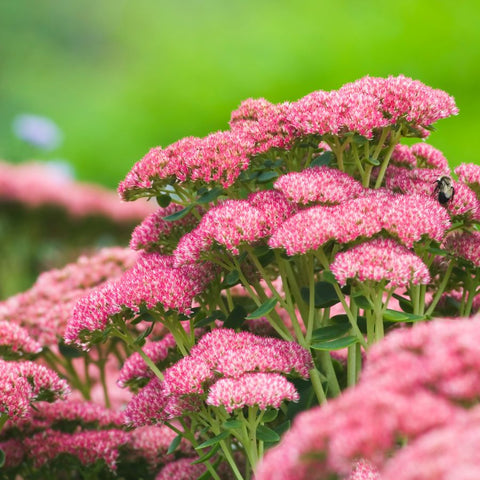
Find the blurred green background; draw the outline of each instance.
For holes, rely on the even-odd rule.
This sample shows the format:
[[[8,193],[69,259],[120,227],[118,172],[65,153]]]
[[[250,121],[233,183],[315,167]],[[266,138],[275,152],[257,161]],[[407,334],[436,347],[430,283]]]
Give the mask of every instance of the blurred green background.
[[[346,0],[325,1],[249,0],[238,1],[86,0],[79,2],[56,0],[1,0],[0,5],[0,158],[17,161],[33,157],[44,159],[63,158],[72,163],[78,179],[97,182],[114,188],[136,161],[155,145],[166,145],[186,135],[204,136],[211,131],[228,128],[229,113],[248,97],[264,97],[274,102],[296,99],[316,89],[335,89],[364,75],[383,76],[402,73],[448,92],[455,97],[460,110],[459,116],[439,122],[429,141],[445,153],[453,166],[462,162],[478,162],[476,138],[480,127],[480,100],[478,90],[480,74],[480,5],[479,1],[399,0],[395,2]],[[12,121],[20,113],[33,113],[51,118],[63,132],[64,140],[60,148],[50,152],[43,152],[24,145],[13,134]]]

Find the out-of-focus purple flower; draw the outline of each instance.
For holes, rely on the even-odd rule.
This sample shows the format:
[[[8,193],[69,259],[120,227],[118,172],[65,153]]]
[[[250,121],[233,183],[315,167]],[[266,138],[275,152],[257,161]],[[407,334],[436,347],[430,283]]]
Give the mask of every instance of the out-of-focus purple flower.
[[[13,129],[16,136],[20,139],[36,147],[46,150],[53,150],[59,147],[63,139],[63,134],[57,125],[50,119],[46,117],[32,114],[20,114],[15,117],[13,123]]]

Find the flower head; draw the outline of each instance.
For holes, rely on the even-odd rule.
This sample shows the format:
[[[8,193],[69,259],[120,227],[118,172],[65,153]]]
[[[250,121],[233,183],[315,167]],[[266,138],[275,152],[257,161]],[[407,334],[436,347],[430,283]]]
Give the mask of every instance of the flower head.
[[[279,178],[274,184],[274,188],[282,192],[293,202],[306,205],[311,203],[334,204],[340,203],[346,200],[360,195],[364,190],[361,184],[349,175],[336,169],[323,166],[309,168],[299,172],[294,172],[288,173]]]
[[[388,288],[407,286],[411,284],[426,284],[431,280],[428,269],[421,259],[411,252],[405,247],[390,239],[377,238],[358,245],[344,252],[338,253],[331,265],[331,270],[340,284],[345,285],[348,279],[355,279],[361,282],[369,281],[378,282],[386,281]]]
[[[456,231],[449,234],[445,239],[442,247],[457,256],[459,256],[473,263],[474,267],[480,267],[480,231],[464,232],[460,232]]]
[[[173,222],[164,220],[164,218],[177,212],[183,209],[182,205],[172,204],[165,208],[160,208],[147,217],[142,223],[135,228],[132,234],[129,247],[135,250],[158,251],[161,253],[169,253],[171,249],[171,245],[176,243],[181,236],[192,229],[195,225],[195,219],[192,213],[188,214],[182,218]]]
[[[243,375],[238,378],[224,378],[219,380],[210,388],[206,402],[207,404],[215,406],[224,406],[226,410],[230,413],[234,410],[246,406],[257,406],[264,411],[267,407],[279,408],[283,401],[299,401],[299,395],[293,384],[281,375],[273,373],[253,373]]]

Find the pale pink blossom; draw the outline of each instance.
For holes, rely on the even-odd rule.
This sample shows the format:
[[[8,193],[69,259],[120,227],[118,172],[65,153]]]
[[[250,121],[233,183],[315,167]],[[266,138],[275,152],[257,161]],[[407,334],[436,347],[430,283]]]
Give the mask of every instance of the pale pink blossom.
[[[323,166],[309,168],[299,172],[290,172],[280,177],[274,184],[274,188],[280,191],[293,202],[305,205],[312,203],[312,202],[326,204],[336,204],[358,196],[363,193],[364,189],[360,183],[349,175],[336,169]]]
[[[183,458],[169,463],[162,468],[155,478],[155,480],[196,480],[205,472],[206,468],[204,464],[192,464],[198,458],[194,457],[189,458]]]
[[[266,236],[268,232],[267,222],[265,216],[260,209],[256,208],[245,200],[227,200],[207,212],[202,219],[198,228],[202,232],[205,237],[213,239],[219,244],[223,246],[234,254],[239,254],[238,246],[242,243],[253,243]]]
[[[458,177],[460,181],[470,186],[475,184],[480,187],[480,165],[472,163],[463,163],[454,169],[454,170]]]
[[[480,469],[480,457],[478,453],[480,448],[480,408],[476,406],[457,419],[454,419],[442,428],[435,429],[412,442],[400,450],[387,462],[381,473],[381,478],[385,480],[452,480],[456,479],[469,480],[477,480]]]
[[[7,362],[0,359],[0,413],[6,414],[11,419],[15,421],[28,415],[30,411],[30,407],[33,402],[45,400],[52,401],[65,398],[70,392],[68,384],[53,371],[42,365],[30,361],[18,362]]]
[[[352,471],[346,480],[381,480],[384,479],[380,475],[378,470],[375,466],[368,462],[364,460],[358,460],[353,466]]]
[[[281,375],[273,373],[251,373],[242,375],[238,378],[227,378],[219,379],[215,384],[210,387],[206,403],[215,406],[224,406],[229,413],[236,409],[242,408],[245,406],[257,406],[264,411],[267,407],[279,408],[284,401],[299,401],[299,395],[293,384]]]
[[[471,262],[476,267],[480,267],[480,231],[457,231],[449,234],[445,239],[442,245],[443,248],[456,256],[459,256]]]
[[[65,210],[67,214],[75,218],[101,216],[120,224],[136,222],[141,220],[153,211],[153,205],[145,202],[138,202],[134,204],[127,204],[120,201],[115,193],[100,186],[74,181],[64,175],[59,175],[50,165],[30,162],[18,165],[11,165],[0,161],[0,200],[17,202],[31,208],[37,208],[48,205],[57,207]]]
[[[164,386],[166,394],[183,395],[196,394],[200,395],[204,393],[206,384],[211,383],[214,379],[214,374],[207,363],[198,358],[190,356],[186,356],[167,369],[164,373]]]
[[[59,339],[63,336],[67,323],[71,320],[74,303],[94,287],[101,285],[108,279],[118,278],[125,270],[133,265],[137,257],[137,253],[125,248],[115,247],[103,249],[90,256],[83,255],[75,262],[68,264],[63,268],[51,270],[41,274],[31,289],[16,295],[0,303],[0,320],[19,325],[27,330],[29,335],[41,345],[56,348]]]
[[[89,342],[87,338],[92,332],[104,330],[107,326],[110,318],[114,315],[124,315],[129,316],[140,313],[141,306],[151,309],[159,309],[164,312],[172,310],[189,315],[195,297],[202,293],[215,274],[211,264],[204,263],[192,264],[174,268],[172,256],[164,255],[154,252],[148,252],[139,256],[136,264],[115,281],[106,283],[97,289],[91,290],[89,294],[82,298],[76,303],[72,317],[67,326],[64,337],[67,343],[76,343],[85,348]]]
[[[247,200],[252,206],[261,211],[265,219],[266,227],[269,232],[275,229],[288,218],[292,216],[297,210],[297,206],[288,200],[286,195],[281,192],[273,190],[265,190],[250,194]]]
[[[480,220],[480,200],[474,191],[465,184],[458,182],[452,182],[455,190],[454,196],[449,200],[446,206],[448,211],[452,217],[464,217],[476,220]]]
[[[254,145],[252,139],[245,133],[234,131],[220,131],[211,134],[204,138],[188,137],[176,142],[164,149],[157,147],[149,151],[147,155],[137,162],[119,186],[119,192],[122,198],[129,200],[142,196],[154,196],[158,193],[175,178],[181,182],[219,183],[226,188],[232,185],[240,173],[248,167],[249,163],[248,154],[252,152]]]
[[[429,144],[423,142],[412,145],[410,148],[411,153],[417,158],[417,167],[422,168],[430,168],[442,170],[448,170],[449,166],[447,160],[441,151],[435,148]]]
[[[346,391],[339,397],[322,406],[304,412],[296,417],[292,427],[283,437],[281,443],[268,451],[258,467],[256,474],[256,480],[307,480],[311,478],[329,478],[329,474],[335,473],[347,476],[351,473],[352,462],[360,458],[367,460],[375,466],[381,465],[385,458],[395,449],[398,438],[416,438],[433,429],[448,424],[456,417],[464,414],[462,410],[428,392],[414,390],[405,394],[392,391],[375,383],[364,382],[352,389]]]
[[[429,270],[419,257],[392,239],[377,238],[360,244],[346,251],[338,253],[330,267],[332,272],[339,283],[344,286],[348,279],[354,279],[360,282],[370,281],[375,282],[386,282],[387,288],[394,287],[405,287],[411,284],[427,284],[430,280]]]
[[[4,352],[2,356],[20,356],[39,353],[42,349],[41,344],[28,335],[28,331],[17,324],[4,320],[0,320],[0,349]]]
[[[109,470],[115,471],[117,467],[117,462],[119,455],[119,449],[128,443],[129,436],[126,432],[116,429],[110,430],[89,430],[76,433],[67,433],[51,430],[47,430],[33,435],[24,439],[24,444],[26,448],[27,457],[32,459],[33,465],[37,468],[53,460],[62,454],[70,455],[76,458],[84,465],[92,465],[99,460],[104,461]]]
[[[406,393],[426,389],[453,402],[469,404],[480,396],[480,357],[478,349],[480,317],[475,318],[437,321],[417,324],[412,328],[391,332],[383,341],[373,346],[369,351],[366,366],[362,374],[362,381],[372,384],[378,382],[385,388],[393,389]],[[394,374],[390,367],[395,364]]]
[[[230,329],[216,329],[203,336],[191,350],[190,356],[207,363],[212,370],[228,377],[238,377],[247,372],[272,372],[298,375],[304,378],[308,378],[310,369],[314,367],[310,353],[297,343],[269,337],[261,337],[248,332],[236,332]]]
[[[165,208],[160,208],[143,220],[141,224],[136,227],[132,233],[130,243],[130,247],[134,250],[158,251],[162,253],[168,253],[171,249],[171,245],[185,233],[193,229],[196,223],[194,215],[190,213],[178,220],[174,221],[166,221],[163,218],[178,212],[183,209],[182,205],[172,204]]]
[[[286,121],[286,113],[289,107],[289,103],[273,104],[263,98],[255,99],[250,98],[242,102],[238,109],[232,112],[229,124],[232,131],[241,133],[250,138],[254,146],[250,154],[256,155],[265,152],[271,148],[289,148],[293,140],[291,129]]]
[[[337,231],[336,227],[335,218],[338,210],[334,207],[328,206],[315,206],[299,212],[288,219],[277,229],[273,233],[268,241],[268,245],[273,248],[285,248],[287,255],[304,254],[309,251],[317,249],[326,243],[330,240],[334,239]]]
[[[390,161],[389,169],[391,165],[412,169],[417,166],[417,159],[413,153],[408,145],[396,144],[392,153]]]

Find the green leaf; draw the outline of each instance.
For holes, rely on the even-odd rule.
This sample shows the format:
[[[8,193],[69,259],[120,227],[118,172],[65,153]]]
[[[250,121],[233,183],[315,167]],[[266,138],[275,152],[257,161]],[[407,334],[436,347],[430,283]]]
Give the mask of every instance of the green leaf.
[[[1,469],[4,465],[6,460],[6,456],[5,452],[1,449],[0,450],[0,467]]]
[[[218,435],[207,440],[196,447],[196,451],[197,450],[205,448],[216,445],[217,444],[221,441],[226,438],[231,434],[227,431],[223,431],[225,432],[222,432]]]
[[[211,323],[216,320],[226,321],[226,317],[224,313],[219,310],[215,310],[217,311],[212,312],[212,314],[195,322],[195,327],[203,327]]]
[[[262,422],[265,423],[269,423],[276,419],[278,415],[278,410],[276,409],[271,408],[267,410],[266,410],[263,415],[262,418]]]
[[[335,277],[333,273],[329,270],[325,270],[322,275],[323,282],[324,281],[333,284],[337,284],[336,278]]]
[[[274,427],[274,431],[281,436],[284,433],[289,430],[291,425],[291,421],[289,420],[286,421]]]
[[[380,165],[380,161],[371,157],[370,157],[366,159],[367,163],[368,163],[374,166],[378,166]]]
[[[151,323],[151,325],[146,329],[136,338],[135,339],[133,343],[140,346],[144,345],[146,337],[152,332],[155,325],[155,323]]]
[[[440,248],[429,246],[427,249],[428,252],[436,255],[443,256],[447,256],[449,252]]]
[[[65,344],[64,341],[60,341],[58,345],[59,349],[59,353],[66,358],[77,358],[81,357],[85,355],[85,352],[74,346]]]
[[[415,322],[427,319],[424,315],[416,315],[411,313],[396,311],[397,310],[386,309],[383,315],[383,319],[387,321],[394,322]]]
[[[413,312],[413,306],[411,301],[407,298],[394,293],[393,296],[395,298],[399,301],[399,305],[400,307],[404,312],[411,313]]]
[[[280,441],[280,437],[277,432],[263,425],[259,425],[256,431],[256,435],[257,439],[266,442],[271,443],[275,443]]]
[[[330,151],[326,151],[321,154],[313,159],[312,160],[310,164],[311,167],[321,166],[325,165],[329,165],[335,158],[334,152]]]
[[[356,336],[346,336],[335,340],[323,342],[318,342],[311,345],[311,349],[312,348],[316,350],[330,351],[342,349],[354,344],[357,343],[358,340]]]
[[[158,195],[156,198],[156,200],[159,206],[164,208],[168,206],[171,202],[172,200],[170,196],[171,195],[163,194],[162,195]]]
[[[224,323],[224,328],[237,328],[241,326],[245,319],[247,312],[243,306],[239,305],[235,305],[233,309],[227,317]]]
[[[355,133],[353,136],[353,142],[358,145],[363,145],[367,143],[368,143],[368,139],[362,135]]]
[[[373,309],[373,305],[369,299],[363,295],[361,294],[356,294],[354,295],[353,296],[354,300],[358,307],[362,308],[363,309]]]
[[[193,205],[190,205],[179,211],[165,217],[162,219],[168,222],[178,220],[184,217],[193,209]]]
[[[328,341],[340,337],[344,335],[349,331],[351,327],[349,323],[340,323],[338,324],[324,327],[314,330],[312,334],[312,340],[314,343]]]
[[[167,453],[168,454],[172,454],[178,447],[181,441],[182,437],[181,435],[177,435],[171,442],[168,448]]]
[[[216,453],[220,446],[218,442],[217,444],[212,447],[209,451],[199,458],[191,463],[192,464],[197,464],[202,463],[208,460],[209,459]]]
[[[249,319],[257,319],[266,315],[271,312],[274,308],[278,301],[276,297],[271,298],[265,302],[253,312],[249,314],[246,318]]]
[[[208,191],[202,195],[197,199],[197,203],[202,204],[210,203],[211,202],[217,199],[224,191],[221,187],[215,187]]]
[[[315,308],[325,308],[330,307],[338,303],[340,300],[335,290],[333,285],[329,282],[325,281],[320,281],[315,284],[314,299],[314,304]],[[308,305],[310,298],[310,291],[308,287],[301,287],[301,296]]]
[[[239,282],[239,274],[238,270],[234,270],[226,274],[222,283],[221,286],[225,288],[228,288],[235,285]]]
[[[258,176],[256,180],[259,183],[266,183],[278,177],[278,173],[273,171],[268,171],[260,173]]]
[[[242,425],[243,425],[241,421],[236,419],[232,419],[225,421],[222,425],[222,427],[228,430],[234,429],[238,429],[242,427]]]

